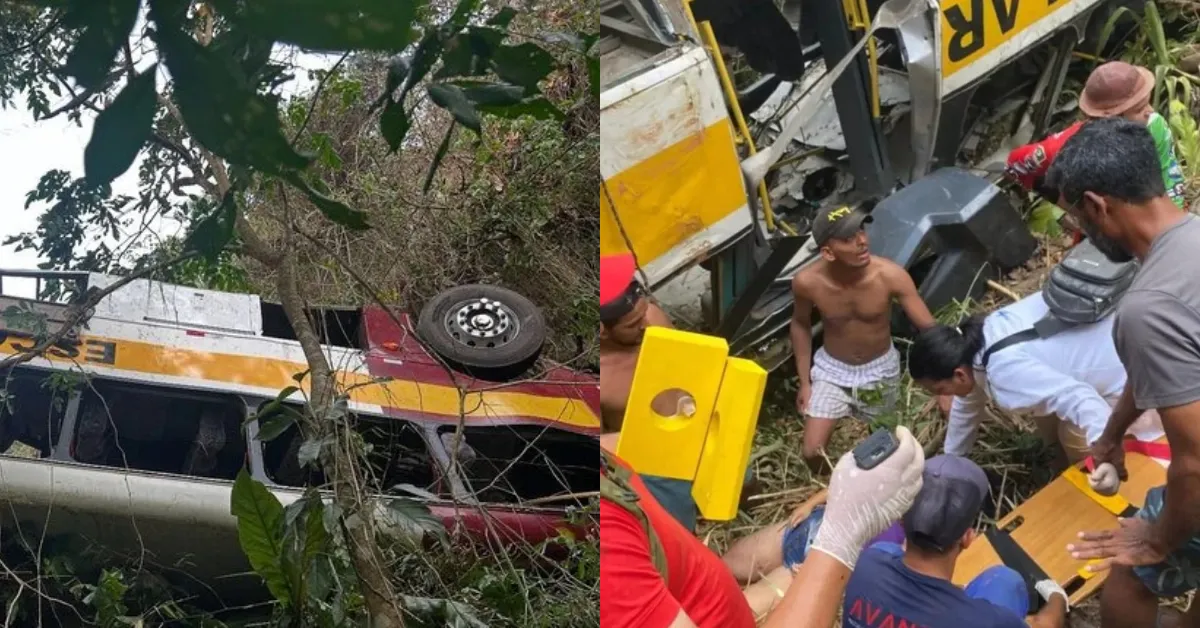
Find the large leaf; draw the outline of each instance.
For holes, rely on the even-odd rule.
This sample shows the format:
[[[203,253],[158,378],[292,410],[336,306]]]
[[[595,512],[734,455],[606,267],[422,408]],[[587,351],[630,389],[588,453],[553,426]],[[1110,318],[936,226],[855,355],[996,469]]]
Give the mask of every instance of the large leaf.
[[[439,145],[431,164],[425,179],[422,190],[423,194],[427,194],[431,187],[437,171],[448,151],[457,124],[452,122],[447,129],[442,141]]]
[[[336,51],[354,50],[389,51],[403,50],[413,39],[413,23],[426,3],[420,0],[253,0],[246,2],[235,0],[214,0],[223,15],[261,36],[313,50]]]
[[[385,525],[391,529],[390,533],[394,535],[398,534],[414,546],[419,546],[426,537],[432,537],[444,543],[448,542],[445,527],[441,520],[423,503],[416,500],[405,498],[394,498],[387,501],[385,505],[385,511],[387,518]]]
[[[137,17],[140,0],[72,0],[68,5],[65,21],[68,25],[85,27],[66,61],[64,69],[82,88],[90,90],[99,88],[107,77],[118,51],[127,42]]]
[[[287,174],[287,179],[298,189],[302,191],[311,202],[330,220],[351,230],[365,230],[370,228],[366,213],[352,208],[345,204],[324,194],[313,187],[313,185],[297,172]]]
[[[564,119],[564,114],[544,97],[540,95],[525,99],[525,89],[519,86],[503,83],[463,80],[450,83],[461,89],[466,99],[482,112],[510,119],[526,115],[539,119]]]
[[[230,191],[222,200],[221,204],[210,213],[198,222],[186,238],[184,244],[184,250],[190,252],[197,252],[206,260],[215,263],[224,249],[232,239],[235,230],[237,206],[236,195],[235,191]]]
[[[239,542],[253,569],[262,578],[273,595],[285,604],[294,598],[290,583],[282,568],[284,533],[284,509],[276,497],[261,483],[254,480],[244,468],[239,473],[234,483],[231,499],[231,514],[237,518]]]
[[[471,27],[446,41],[442,58],[442,67],[434,74],[435,78],[445,78],[482,75],[488,71],[492,54],[499,46],[504,37],[504,33],[494,28],[484,27]]]
[[[381,132],[391,151],[396,152],[401,146],[411,126],[410,119],[403,102],[387,97],[387,103],[381,116],[380,123]]]
[[[543,96],[537,96],[517,103],[506,105],[479,105],[478,109],[482,112],[502,118],[512,119],[527,115],[539,120],[561,120],[565,119],[564,113]]]
[[[501,46],[492,53],[491,61],[493,69],[499,77],[508,82],[525,87],[531,91],[536,90],[537,84],[549,74],[554,67],[554,58],[542,48],[530,42],[526,42],[515,46]]]
[[[233,58],[200,46],[195,40],[169,25],[170,19],[159,20],[156,15],[156,23],[168,23],[155,34],[159,49],[175,82],[174,94],[188,130],[199,143],[233,164],[251,167],[267,174],[280,175],[288,171],[307,167],[311,158],[299,154],[284,135],[279,117],[277,100],[257,93]]]
[[[92,185],[107,185],[130,168],[142,147],[151,136],[156,105],[156,92],[155,77],[157,64],[140,74],[135,75],[108,106],[97,116],[89,142],[84,153],[85,176]]]
[[[460,30],[466,26],[469,20],[478,7],[480,0],[459,0],[451,17],[447,20],[446,25],[455,31]]]
[[[481,119],[477,111],[462,89],[455,85],[443,83],[429,85],[427,90],[431,99],[435,104],[451,113],[457,122],[477,133],[481,133]]]
[[[496,26],[503,29],[508,27],[508,26],[517,14],[516,10],[510,7],[503,7],[495,14],[487,20],[487,24],[490,25]]]

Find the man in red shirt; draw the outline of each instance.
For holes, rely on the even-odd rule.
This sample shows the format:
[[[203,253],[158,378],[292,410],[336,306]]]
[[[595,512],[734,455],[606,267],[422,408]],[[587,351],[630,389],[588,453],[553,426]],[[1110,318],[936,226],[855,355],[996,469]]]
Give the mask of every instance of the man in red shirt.
[[[718,557],[660,507],[637,476],[620,460],[606,453],[601,462],[607,465],[604,479],[617,475],[629,489],[623,505],[602,496],[600,504],[601,556],[601,628],[752,628],[756,621],[735,579]],[[900,445],[896,452],[870,470],[859,469],[848,452],[838,464],[831,479],[826,514],[806,560],[796,568],[794,579],[768,618],[768,627],[830,625],[839,605],[843,588],[864,544],[887,528],[907,510],[922,485],[921,471],[925,463],[920,446],[906,428],[895,430]],[[638,507],[628,508],[631,499]]]
[[[1056,192],[1045,191],[1044,178],[1055,157],[1065,142],[1076,133],[1084,122],[1080,121],[1057,133],[1051,135],[1040,141],[1020,146],[1009,153],[1005,171],[1006,175],[1015,180],[1026,190],[1035,192],[1054,203],[1058,197]]]
[[[682,612],[701,628],[754,628],[755,620],[737,582],[719,557],[663,509],[650,494],[640,477],[631,473],[627,481],[638,498],[638,504],[656,535],[665,555],[667,578],[666,583],[652,561],[650,542],[642,524],[632,513],[603,498],[600,505],[601,549],[601,624],[606,628],[668,628]],[[625,464],[612,456],[613,465]]]

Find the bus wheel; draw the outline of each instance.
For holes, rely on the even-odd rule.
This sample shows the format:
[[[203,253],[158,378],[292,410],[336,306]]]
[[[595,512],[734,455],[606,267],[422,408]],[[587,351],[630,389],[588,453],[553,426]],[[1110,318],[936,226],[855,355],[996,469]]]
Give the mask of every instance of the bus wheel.
[[[518,377],[529,369],[540,355],[546,336],[545,319],[539,308],[522,295],[507,289],[488,285],[472,284],[455,287],[439,293],[424,306],[418,318],[416,330],[421,339],[452,367],[474,376],[495,381],[504,381]]]

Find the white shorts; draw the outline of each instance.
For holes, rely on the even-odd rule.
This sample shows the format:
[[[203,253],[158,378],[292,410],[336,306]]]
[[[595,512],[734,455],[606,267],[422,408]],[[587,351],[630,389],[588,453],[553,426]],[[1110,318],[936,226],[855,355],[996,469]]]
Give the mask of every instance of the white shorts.
[[[834,359],[822,348],[816,352],[811,370],[812,392],[806,413],[807,417],[821,419],[838,419],[850,416],[865,420],[877,418],[882,414],[891,411],[897,402],[901,375],[899,353],[893,345],[884,355],[862,365],[849,365]]]

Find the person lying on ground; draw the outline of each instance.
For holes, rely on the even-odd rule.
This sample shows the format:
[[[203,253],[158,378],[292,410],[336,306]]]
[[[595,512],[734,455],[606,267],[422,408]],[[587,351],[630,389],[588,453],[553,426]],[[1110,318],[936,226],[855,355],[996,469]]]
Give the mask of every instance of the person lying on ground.
[[[1155,77],[1148,69],[1121,61],[1111,61],[1098,66],[1089,76],[1080,99],[1080,109],[1090,120],[1118,117],[1145,125],[1154,139],[1161,175],[1169,197],[1180,209],[1185,207],[1185,183],[1181,167],[1175,153],[1174,139],[1168,121],[1152,108],[1150,101],[1154,91]],[[1007,162],[1007,173],[1024,187],[1053,202],[1057,200],[1059,194],[1045,185],[1045,176],[1055,157],[1064,144],[1085,122],[1081,121],[1040,141],[1016,148],[1009,155]]]
[[[1058,203],[1077,218],[1091,242],[1114,262],[1139,259],[1141,268],[1116,308],[1113,334],[1117,352],[1128,373],[1127,385],[1092,453],[1097,464],[1111,463],[1125,476],[1122,438],[1141,410],[1158,409],[1172,454],[1165,487],[1151,488],[1139,513],[1110,531],[1083,533],[1080,541],[1067,548],[1075,559],[1102,559],[1092,570],[1112,569],[1101,594],[1101,613],[1103,626],[1155,626],[1159,598],[1181,596],[1200,587],[1200,361],[1200,275],[1190,271],[1200,250],[1200,220],[1184,212],[1169,198],[1160,173],[1155,140],[1144,126],[1119,119],[1086,123],[1063,147],[1047,175],[1047,184],[1060,192]],[[1200,604],[1192,604],[1184,625],[1200,626]]]
[[[616,457],[605,453],[600,510],[601,560],[601,628],[753,628],[757,622],[733,575],[725,567],[720,558],[674,520],[658,505],[638,476]],[[924,459],[922,448],[908,430],[900,426],[895,433],[900,445],[896,452],[871,470],[858,469],[850,452],[841,458],[832,475],[824,519],[804,563],[798,568],[790,586],[779,593],[780,603],[765,621],[768,628],[829,626],[835,617],[845,585],[864,544],[885,530],[907,510],[920,487]],[[603,497],[605,477],[612,477],[622,486],[624,497],[614,500]]]
[[[874,628],[882,626],[921,626],[927,628],[1023,628],[1029,609],[1029,594],[1025,579],[1016,571],[1002,564],[988,568],[961,589],[951,581],[959,555],[978,538],[973,526],[990,491],[985,472],[967,458],[948,454],[929,459],[924,466],[922,488],[901,520],[906,540],[904,547],[895,543],[877,543],[864,550],[849,580],[842,609],[844,628]],[[1060,628],[1065,625],[1068,601],[1065,591],[1054,580],[1043,580],[1034,587],[1047,603],[1029,621],[1036,628]]]
[[[601,446],[614,452],[626,411],[633,378],[646,329],[651,326],[671,328],[672,324],[666,313],[650,299],[643,287],[635,278],[636,262],[632,254],[603,256],[600,260],[600,289],[599,293],[600,335],[599,355],[601,368],[600,395],[602,427]],[[699,511],[691,495],[692,481],[654,476],[645,476],[643,480],[660,503],[687,529],[694,531]],[[757,490],[757,484],[748,468],[742,499],[747,498]],[[668,405],[676,406],[682,399],[667,399]]]
[[[1067,462],[1074,463],[1088,457],[1091,445],[1101,437],[1109,417],[1126,384],[1126,373],[1112,341],[1113,316],[1069,329],[1046,338],[1036,338],[994,350],[998,342],[1031,328],[1050,313],[1041,291],[986,315],[969,318],[956,327],[936,325],[919,333],[908,351],[908,370],[915,383],[935,395],[954,395],[943,447],[947,454],[969,455],[990,401],[1004,411],[1031,413],[1047,445],[1060,444]],[[1154,440],[1164,435],[1156,413],[1147,412],[1128,431],[1141,440]]]
[[[852,416],[866,421],[889,411],[897,401],[900,376],[900,357],[891,340],[891,306],[894,298],[917,329],[929,328],[935,321],[907,271],[890,260],[871,255],[864,225],[873,219],[864,210],[840,207],[823,209],[813,221],[812,236],[820,251],[820,259],[798,272],[792,280],[794,304],[790,333],[798,379],[797,410],[805,419],[802,455],[812,472],[823,470],[823,451],[840,419]],[[819,310],[823,328],[823,346],[812,354],[812,308]]]

